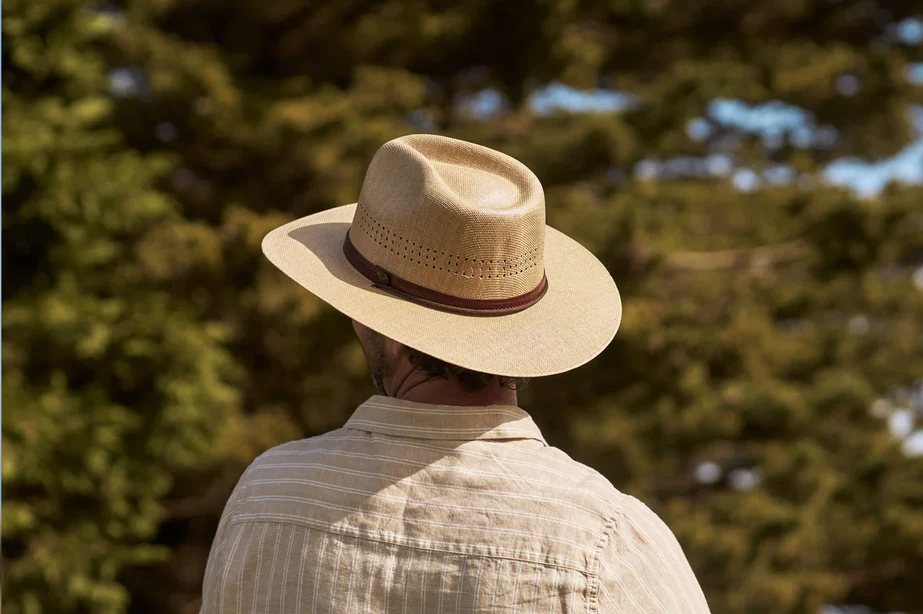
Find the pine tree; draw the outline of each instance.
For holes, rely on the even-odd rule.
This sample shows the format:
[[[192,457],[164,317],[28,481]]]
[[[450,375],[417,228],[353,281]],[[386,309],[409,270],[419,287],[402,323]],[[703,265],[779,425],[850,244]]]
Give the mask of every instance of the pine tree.
[[[163,560],[170,552],[154,543],[163,515],[159,501],[171,488],[175,470],[208,464],[223,416],[234,411],[237,396],[227,380],[231,368],[223,327],[200,316],[188,300],[157,276],[163,260],[183,254],[150,251],[153,237],[184,230],[174,202],[156,186],[173,164],[163,155],[143,155],[126,147],[113,123],[111,88],[126,87],[125,74],[110,73],[114,19],[69,0],[9,0],[3,6],[3,526],[3,594],[5,610],[12,613],[88,611],[121,613],[129,605],[129,592],[118,579],[123,569]]]

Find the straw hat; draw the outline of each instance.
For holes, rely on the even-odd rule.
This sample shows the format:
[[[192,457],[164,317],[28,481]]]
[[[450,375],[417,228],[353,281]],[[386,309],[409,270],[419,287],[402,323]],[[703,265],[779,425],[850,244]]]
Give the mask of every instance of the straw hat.
[[[358,202],[307,216],[272,230],[262,241],[263,253],[284,273],[345,315],[401,343],[458,366],[491,374],[525,377],[549,375],[573,369],[598,355],[614,337],[622,316],[618,289],[604,266],[580,244],[545,224],[544,196],[540,182],[530,170],[512,157],[479,145],[440,136],[422,134],[402,137],[383,144],[369,164]]]

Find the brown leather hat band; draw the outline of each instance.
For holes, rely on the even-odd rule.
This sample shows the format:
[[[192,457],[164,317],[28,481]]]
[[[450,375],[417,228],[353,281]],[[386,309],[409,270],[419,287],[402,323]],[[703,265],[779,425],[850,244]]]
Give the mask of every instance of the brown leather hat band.
[[[429,289],[398,277],[366,259],[353,245],[347,232],[343,247],[344,254],[354,268],[373,283],[373,287],[384,290],[400,298],[436,309],[466,315],[491,316],[512,314],[525,309],[537,303],[547,291],[548,285],[547,279],[544,275],[538,286],[532,290],[520,296],[504,299],[468,299],[453,296]]]

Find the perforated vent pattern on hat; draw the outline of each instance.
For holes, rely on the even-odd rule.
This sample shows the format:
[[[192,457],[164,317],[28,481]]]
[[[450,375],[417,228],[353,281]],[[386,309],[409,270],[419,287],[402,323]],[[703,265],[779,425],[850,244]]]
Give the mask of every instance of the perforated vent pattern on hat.
[[[378,246],[391,252],[395,256],[425,267],[470,279],[496,279],[510,277],[521,274],[542,265],[541,250],[537,247],[517,256],[508,258],[486,259],[470,257],[451,253],[418,243],[386,227],[369,215],[360,205],[356,210],[353,225]]]

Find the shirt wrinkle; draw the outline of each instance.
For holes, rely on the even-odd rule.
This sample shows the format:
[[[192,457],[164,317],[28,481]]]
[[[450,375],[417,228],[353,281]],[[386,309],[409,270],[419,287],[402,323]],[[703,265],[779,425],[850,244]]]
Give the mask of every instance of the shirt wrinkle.
[[[319,436],[285,443],[260,455],[244,472],[223,513],[209,558],[203,585],[202,614],[242,614],[260,604],[260,611],[330,613],[361,608],[363,612],[434,612],[438,614],[505,611],[575,613],[708,614],[707,604],[678,543],[664,523],[642,503],[619,492],[602,476],[549,445],[528,413],[516,406],[459,407],[416,403],[376,395],[360,406],[343,427]]]

